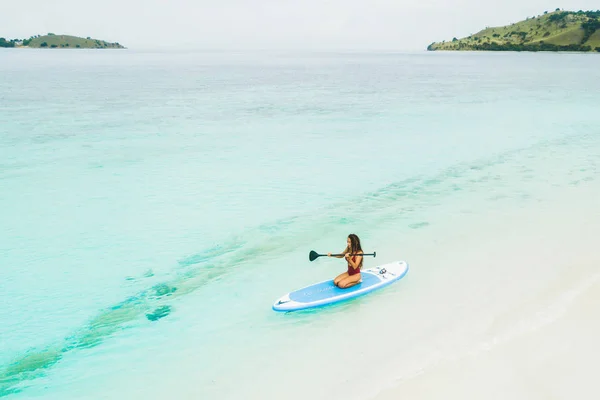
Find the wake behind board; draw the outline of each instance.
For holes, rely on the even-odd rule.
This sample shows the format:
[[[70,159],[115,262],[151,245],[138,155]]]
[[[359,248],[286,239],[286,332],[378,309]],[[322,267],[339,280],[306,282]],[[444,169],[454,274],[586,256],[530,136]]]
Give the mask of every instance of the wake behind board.
[[[274,303],[272,307],[276,311],[293,311],[317,307],[344,301],[376,290],[386,286],[404,277],[408,271],[408,264],[404,261],[396,261],[391,263],[375,267],[361,271],[361,282],[358,284],[346,289],[341,289],[333,284],[333,279],[317,283],[294,291],[283,296]]]

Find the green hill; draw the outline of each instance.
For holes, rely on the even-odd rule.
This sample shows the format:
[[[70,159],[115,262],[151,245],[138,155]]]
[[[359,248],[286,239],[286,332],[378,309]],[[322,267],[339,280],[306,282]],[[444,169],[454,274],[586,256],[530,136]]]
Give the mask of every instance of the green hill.
[[[67,35],[57,35],[50,33],[43,36],[35,36],[22,41],[17,39],[7,40],[0,38],[0,47],[17,47],[40,48],[67,48],[100,49],[123,49],[124,47],[118,43],[111,43],[101,40],[93,39],[89,37],[85,38]]]
[[[428,46],[427,50],[432,51],[442,50],[453,51],[475,51],[479,50],[488,51],[594,51],[600,52],[600,11],[581,11],[575,12],[558,10],[506,26],[501,27],[487,28],[473,35],[460,39],[455,38],[451,41],[435,42]]]

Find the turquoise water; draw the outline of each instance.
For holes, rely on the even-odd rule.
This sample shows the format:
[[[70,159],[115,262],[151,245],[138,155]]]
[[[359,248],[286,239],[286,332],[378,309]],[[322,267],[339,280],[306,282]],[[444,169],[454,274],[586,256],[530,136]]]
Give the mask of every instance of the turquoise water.
[[[352,391],[343,368],[356,362],[351,350],[336,357],[333,348],[350,348],[356,341],[353,331],[376,336],[386,329],[372,311],[393,304],[395,318],[414,316],[414,302],[440,266],[415,263],[430,243],[452,234],[457,223],[465,230],[482,229],[483,220],[559,196],[563,189],[586,185],[596,187],[600,150],[600,57],[589,54],[513,54],[223,53],[107,51],[32,51],[15,49],[0,52],[0,348],[0,398],[113,398],[127,394],[202,396],[206,398],[239,398],[241,392],[263,398],[335,392],[334,383]],[[350,232],[360,235],[365,250],[379,255],[366,266],[403,258],[411,264],[410,274],[384,292],[326,310],[280,315],[271,311],[271,303],[285,293],[339,273],[344,267],[340,260],[308,262],[308,251],[341,251]],[[359,352],[360,367],[373,370],[385,356]],[[437,329],[428,324],[415,324],[413,340]],[[398,343],[391,353],[402,357],[403,347]],[[290,388],[301,378],[303,388]],[[263,392],[274,381],[273,392]]]

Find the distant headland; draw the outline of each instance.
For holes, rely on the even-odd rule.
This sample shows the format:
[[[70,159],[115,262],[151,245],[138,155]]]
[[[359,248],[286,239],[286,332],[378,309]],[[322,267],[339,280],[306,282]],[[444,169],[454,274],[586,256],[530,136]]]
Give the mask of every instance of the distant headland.
[[[0,48],[32,48],[53,49],[57,48],[76,49],[124,49],[125,47],[118,43],[110,43],[102,40],[94,39],[89,37],[85,38],[67,35],[57,35],[49,32],[47,35],[41,35],[33,36],[28,39],[10,39],[0,38]]]
[[[566,11],[557,9],[553,12],[545,12],[541,15],[527,18],[526,20],[502,27],[487,28],[477,33],[461,39],[454,38],[450,41],[435,42],[428,46],[427,50],[432,51],[442,50],[451,51],[563,51],[589,52],[594,51],[600,52],[600,11]]]

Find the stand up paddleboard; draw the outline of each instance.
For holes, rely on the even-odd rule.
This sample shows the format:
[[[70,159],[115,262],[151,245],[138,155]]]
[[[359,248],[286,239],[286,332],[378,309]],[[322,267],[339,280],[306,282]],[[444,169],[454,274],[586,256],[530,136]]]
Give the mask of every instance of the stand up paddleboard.
[[[333,279],[317,283],[300,289],[287,294],[283,296],[274,303],[272,308],[276,311],[293,311],[318,307],[343,301],[363,295],[391,284],[405,276],[408,271],[408,264],[404,261],[397,261],[365,270],[361,270],[361,282],[349,288],[341,289],[334,285]]]

